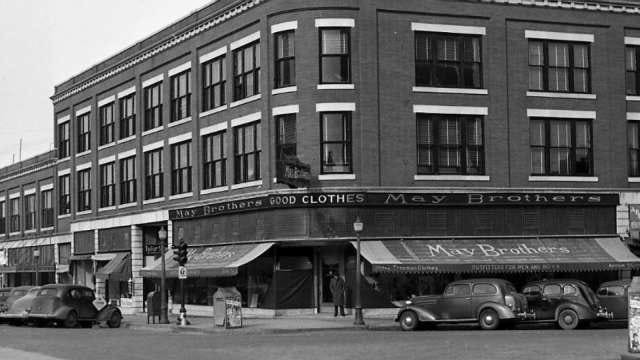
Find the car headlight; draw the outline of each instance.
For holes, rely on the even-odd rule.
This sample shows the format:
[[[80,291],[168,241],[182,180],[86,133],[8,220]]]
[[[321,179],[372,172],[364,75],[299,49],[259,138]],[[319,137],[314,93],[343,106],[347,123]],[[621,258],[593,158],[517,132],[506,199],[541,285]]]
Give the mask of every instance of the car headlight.
[[[405,303],[405,305],[411,305],[414,303],[410,300],[406,300]]]

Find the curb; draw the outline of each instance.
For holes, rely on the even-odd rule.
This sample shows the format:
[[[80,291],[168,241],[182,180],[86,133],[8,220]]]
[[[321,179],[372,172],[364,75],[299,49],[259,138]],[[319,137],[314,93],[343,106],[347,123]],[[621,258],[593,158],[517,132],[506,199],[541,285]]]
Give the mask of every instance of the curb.
[[[146,326],[142,326],[131,324],[123,324],[123,327],[133,330],[154,331],[173,333],[189,333],[212,334],[240,334],[244,333],[259,334],[282,334],[304,332],[337,331],[382,331],[397,330],[397,326],[388,325],[376,326],[366,326],[362,327],[358,326],[327,327],[297,328],[247,328],[227,329],[222,327],[218,328],[181,327],[177,325],[172,325],[160,327],[155,327],[152,325]]]

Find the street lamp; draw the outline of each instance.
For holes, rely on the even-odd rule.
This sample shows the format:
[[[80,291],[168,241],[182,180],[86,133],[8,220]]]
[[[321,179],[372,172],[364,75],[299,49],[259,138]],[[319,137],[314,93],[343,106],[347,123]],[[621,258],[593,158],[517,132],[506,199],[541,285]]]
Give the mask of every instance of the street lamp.
[[[168,315],[167,295],[166,288],[166,279],[165,256],[165,242],[167,239],[167,232],[163,226],[158,232],[158,237],[160,242],[161,264],[161,281],[160,286],[161,298],[160,311],[159,324],[169,324]]]
[[[33,250],[33,257],[35,261],[35,285],[38,286],[40,285],[39,272],[39,262],[40,250],[37,248]]]
[[[353,224],[353,228],[356,234],[357,240],[356,272],[356,278],[355,309],[355,314],[354,325],[360,326],[364,326],[365,324],[363,319],[363,315],[361,303],[361,290],[360,286],[361,282],[361,275],[360,270],[361,266],[360,255],[361,257],[360,242],[360,232],[362,232],[364,225],[358,216]]]

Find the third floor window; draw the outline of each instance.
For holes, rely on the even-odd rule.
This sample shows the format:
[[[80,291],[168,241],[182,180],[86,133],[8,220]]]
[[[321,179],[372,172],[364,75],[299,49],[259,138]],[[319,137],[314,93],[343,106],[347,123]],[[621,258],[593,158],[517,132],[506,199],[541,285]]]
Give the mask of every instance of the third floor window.
[[[77,211],[80,212],[91,210],[91,169],[88,169],[77,172],[78,186],[78,206]]]
[[[120,204],[124,204],[136,202],[137,199],[136,184],[135,155],[127,158],[120,160]]]
[[[115,140],[115,127],[114,118],[113,103],[110,103],[99,108],[100,126],[100,145],[103,145],[111,143]]]
[[[261,125],[259,121],[240,126],[234,127],[234,147],[235,163],[234,161],[235,174],[234,179],[236,183],[242,183],[261,179],[260,168],[261,138]]]
[[[586,43],[551,41],[529,40],[529,90],[536,91],[562,92],[575,93],[591,93],[590,67],[590,46]]]
[[[135,94],[131,94],[119,99],[120,121],[120,132],[119,136],[121,140],[135,134],[136,128],[135,101]]]
[[[274,74],[274,88],[281,88],[295,85],[295,71],[294,30],[278,32],[274,36],[275,44],[274,53],[275,51]]]
[[[233,55],[233,87],[234,101],[240,100],[260,93],[260,42],[254,42],[238,49],[234,50]]]
[[[171,82],[171,122],[177,121],[189,117],[191,114],[191,84],[190,77],[191,71],[188,70],[171,77],[170,84]]]
[[[163,179],[162,154],[162,149],[155,150],[144,153],[145,164],[145,199],[153,199],[162,197],[164,192],[163,191],[164,184]]]
[[[24,203],[25,225],[25,230],[33,230],[35,227],[36,214],[35,205],[35,193],[30,195],[26,195],[24,199]]]
[[[13,198],[15,199],[10,199],[10,208],[11,212],[10,216],[10,232],[14,233],[20,231],[20,199],[18,198]]]
[[[43,228],[54,227],[54,220],[53,197],[53,190],[46,190],[41,192],[41,202],[40,206],[41,210],[41,227]]]
[[[530,122],[531,170],[531,175],[580,176],[593,176],[592,138],[591,133],[591,122],[587,120],[567,119],[539,119],[533,118]]]
[[[640,95],[640,46],[626,46],[626,95]]]
[[[481,36],[420,32],[415,32],[415,76],[416,86],[467,88],[482,88]]]
[[[58,185],[59,195],[59,214],[61,215],[70,214],[70,207],[71,203],[70,196],[70,175],[63,175],[59,177]]]
[[[144,88],[144,106],[145,110],[144,117],[144,131],[156,128],[163,125],[162,114],[162,82]]]
[[[100,207],[104,208],[106,207],[115,206],[115,184],[114,163],[109,163],[100,165]]]
[[[86,113],[77,117],[77,129],[78,137],[77,152],[80,153],[87,151],[91,149],[91,136],[90,117],[90,113]]]
[[[225,56],[221,56],[202,64],[202,87],[202,112],[216,108],[225,104],[226,65]]]
[[[70,121],[65,122],[58,125],[58,158],[62,159],[70,156],[70,129],[69,127]]]
[[[350,40],[350,28],[322,28],[320,31],[320,83],[324,84],[341,83],[351,83],[351,70],[350,51],[351,47]]]
[[[0,201],[0,235],[4,235],[6,232],[6,202],[4,201]]]

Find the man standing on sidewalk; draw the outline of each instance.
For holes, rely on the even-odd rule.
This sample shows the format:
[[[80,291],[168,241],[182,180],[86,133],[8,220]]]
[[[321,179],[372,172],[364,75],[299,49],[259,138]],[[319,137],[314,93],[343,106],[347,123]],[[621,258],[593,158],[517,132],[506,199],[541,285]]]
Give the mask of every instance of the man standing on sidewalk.
[[[331,279],[330,284],[330,289],[332,296],[334,307],[334,317],[338,317],[338,307],[340,310],[340,315],[345,317],[344,306],[344,299],[345,283],[343,279],[339,277],[336,273],[330,272]]]

